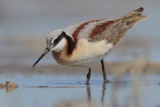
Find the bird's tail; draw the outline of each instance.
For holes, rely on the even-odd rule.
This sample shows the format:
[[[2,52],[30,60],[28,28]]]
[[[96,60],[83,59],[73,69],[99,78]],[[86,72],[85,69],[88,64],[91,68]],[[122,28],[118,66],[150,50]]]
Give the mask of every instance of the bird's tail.
[[[144,7],[141,7],[129,13],[124,15],[117,19],[117,22],[114,27],[118,30],[118,34],[115,34],[117,35],[112,34],[112,39],[110,39],[108,40],[114,44],[118,43],[121,39],[121,38],[125,36],[127,31],[134,26],[140,21],[148,17],[144,15],[142,15],[144,9],[142,8]],[[118,23],[119,21],[120,23],[120,24]]]
[[[148,17],[144,15],[142,15],[144,8],[142,7],[139,8],[123,16],[122,17],[122,23],[126,23],[126,27],[127,25],[129,29],[133,27],[135,25],[140,21]]]

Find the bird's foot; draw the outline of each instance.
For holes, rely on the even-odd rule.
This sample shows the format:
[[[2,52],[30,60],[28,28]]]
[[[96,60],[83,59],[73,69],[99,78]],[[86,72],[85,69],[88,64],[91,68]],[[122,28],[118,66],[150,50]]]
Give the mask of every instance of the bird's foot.
[[[84,84],[88,85],[91,83],[87,82]]]
[[[105,84],[110,82],[112,82],[108,80],[104,80],[103,84],[104,82]]]

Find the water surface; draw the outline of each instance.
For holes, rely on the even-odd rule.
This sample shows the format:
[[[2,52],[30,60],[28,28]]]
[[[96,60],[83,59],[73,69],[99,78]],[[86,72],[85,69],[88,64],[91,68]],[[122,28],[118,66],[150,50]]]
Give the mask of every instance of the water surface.
[[[160,95],[159,91],[160,89],[160,81],[159,77],[155,75],[143,76],[137,76],[133,77],[129,75],[123,76],[123,78],[114,79],[109,76],[111,82],[107,84],[103,84],[102,79],[102,75],[93,75],[89,85],[85,85],[85,75],[62,76],[44,75],[32,75],[28,76],[20,75],[11,76],[7,74],[0,76],[0,81],[4,83],[5,81],[9,80],[18,84],[19,87],[10,91],[4,89],[0,89],[0,99],[2,107],[45,107],[43,106],[50,107],[66,107],[68,104],[72,107],[76,107],[85,106],[83,107],[91,106],[96,107],[100,106],[104,107],[108,106],[109,107],[149,107],[153,106],[157,107],[160,106],[160,101],[159,103]]]

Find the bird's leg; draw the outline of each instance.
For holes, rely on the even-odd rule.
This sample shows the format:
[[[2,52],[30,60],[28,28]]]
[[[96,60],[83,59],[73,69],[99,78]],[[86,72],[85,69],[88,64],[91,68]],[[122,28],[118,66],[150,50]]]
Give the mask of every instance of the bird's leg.
[[[89,84],[89,82],[91,75],[91,68],[89,68],[89,73],[88,71],[87,77],[86,84]]]
[[[109,82],[108,78],[107,80],[107,74],[106,76],[105,69],[103,59],[101,60],[102,70],[104,82],[105,83]]]

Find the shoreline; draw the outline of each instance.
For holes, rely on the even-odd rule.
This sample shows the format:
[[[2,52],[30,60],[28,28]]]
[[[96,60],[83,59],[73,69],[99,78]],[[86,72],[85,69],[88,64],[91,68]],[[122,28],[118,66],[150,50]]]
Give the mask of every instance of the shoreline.
[[[17,73],[22,74],[39,74],[43,73],[48,74],[64,74],[64,75],[80,73],[85,74],[88,72],[88,69],[79,67],[75,67],[62,65],[55,64],[51,65],[39,65],[34,68],[31,67],[33,66],[25,65],[21,65],[19,66],[15,64],[11,64],[4,66],[0,66],[0,75],[5,74],[13,74]],[[131,61],[113,62],[105,62],[105,66],[107,74],[111,74],[111,73],[120,75],[128,73],[136,74],[141,73],[154,73],[158,75],[160,75],[160,63],[156,62],[150,62],[142,60],[134,60],[136,61]],[[101,73],[101,65],[99,64],[92,68],[92,72],[95,74],[97,74]]]

